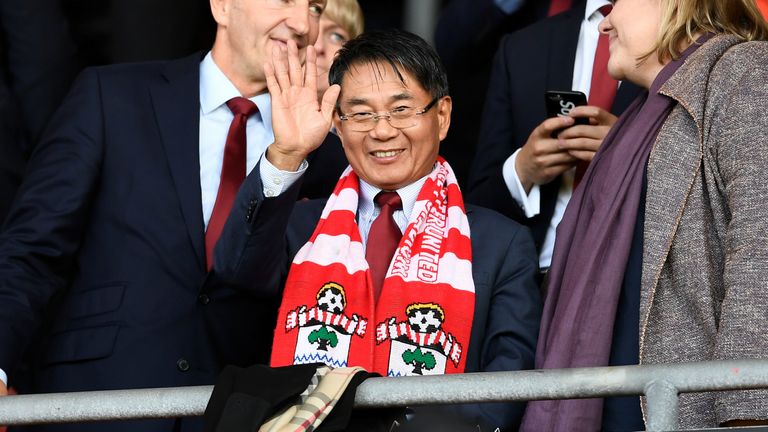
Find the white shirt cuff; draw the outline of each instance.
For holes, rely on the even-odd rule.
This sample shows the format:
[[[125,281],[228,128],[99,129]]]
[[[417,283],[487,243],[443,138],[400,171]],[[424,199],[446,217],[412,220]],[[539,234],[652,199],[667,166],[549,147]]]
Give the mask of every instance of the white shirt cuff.
[[[2,381],[6,386],[7,387],[8,382],[8,378],[6,373],[1,368],[0,371],[0,381]]]
[[[506,185],[512,197],[523,210],[527,218],[534,217],[540,213],[540,186],[535,184],[527,194],[518,177],[515,167],[516,158],[521,149],[518,149],[504,162],[502,174]]]
[[[295,183],[304,173],[308,167],[308,162],[304,159],[296,172],[280,170],[270,163],[266,157],[266,153],[261,157],[260,172],[263,188],[264,197],[274,197],[279,195]]]

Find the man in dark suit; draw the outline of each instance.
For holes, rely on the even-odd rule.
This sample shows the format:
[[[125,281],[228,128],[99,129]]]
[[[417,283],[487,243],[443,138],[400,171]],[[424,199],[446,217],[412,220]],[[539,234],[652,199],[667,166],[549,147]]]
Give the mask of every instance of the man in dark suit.
[[[447,79],[434,50],[417,36],[400,31],[366,33],[347,43],[337,56],[331,71],[331,82],[342,85],[333,120],[353,171],[346,177],[351,183],[341,183],[339,198],[296,203],[299,180],[275,198],[265,198],[263,179],[253,173],[240,191],[239,201],[261,201],[261,212],[251,217],[246,207],[235,208],[221,238],[231,251],[220,255],[222,267],[229,273],[254,281],[257,290],[269,292],[285,288],[272,357],[273,365],[301,363],[298,346],[294,354],[294,343],[277,343],[286,337],[284,311],[293,310],[292,297],[307,294],[314,304],[317,287],[332,277],[332,286],[345,286],[346,294],[340,293],[346,315],[368,320],[368,333],[359,333],[334,364],[364,365],[372,352],[374,364],[382,359],[374,348],[355,358],[355,344],[365,344],[365,337],[381,336],[380,311],[394,302],[438,303],[444,306],[451,301],[439,296],[447,288],[440,283],[423,286],[405,276],[405,291],[398,291],[398,257],[416,254],[422,237],[416,234],[412,250],[403,232],[417,232],[422,203],[444,162],[436,157],[439,144],[448,132],[452,102],[447,93]],[[456,299],[473,290],[474,304],[465,323],[469,337],[463,372],[530,369],[539,320],[540,299],[535,281],[537,269],[533,244],[528,230],[488,209],[466,206],[467,231],[450,219],[458,214],[449,211],[446,233],[471,237],[471,261],[461,252],[451,251],[464,258],[442,268],[443,260],[437,266],[437,274],[448,275],[456,268],[470,269],[467,279],[454,279]],[[288,79],[285,66],[277,65],[277,77],[270,86],[273,102],[276,141],[261,162],[286,171],[294,170],[321,140],[330,123],[335,95],[326,93],[321,106],[309,103],[314,90],[306,90],[306,100],[295,97],[303,79],[297,71]],[[461,415],[475,425],[512,428],[519,423],[522,406],[518,403],[459,407]],[[376,272],[374,253],[386,248],[388,243],[377,231],[380,223],[392,224],[401,247],[390,249],[384,260],[384,272]],[[354,257],[355,269],[363,259],[362,244],[365,250],[365,272],[339,270],[334,261]],[[377,197],[386,192],[400,200],[403,208],[386,210]],[[336,215],[346,215],[336,205],[356,212],[356,219],[348,233]],[[328,257],[321,238],[348,239],[333,252],[336,258]],[[330,266],[315,272],[323,281],[303,277],[303,263]],[[448,199],[432,208],[451,207],[452,193],[459,193],[454,180],[448,181]],[[387,366],[373,366],[376,371],[393,376],[394,367],[391,359]],[[352,304],[364,304],[367,298],[375,305],[356,314]],[[261,255],[243,259],[243,252],[257,250]],[[265,243],[276,245],[270,250],[258,247]],[[310,353],[308,357],[327,356],[319,351]],[[444,331],[457,332],[455,322]],[[318,293],[318,308],[331,311],[321,303]],[[353,196],[350,184],[360,188]],[[458,312],[447,308],[445,317]],[[336,84],[328,92],[339,92]],[[301,119],[302,128],[293,127]],[[356,283],[343,283],[357,277]]]
[[[22,393],[71,391],[211,384],[224,364],[245,365],[267,361],[276,306],[268,293],[234,292],[250,282],[223,274],[215,263],[216,225],[222,226],[232,205],[247,206],[251,215],[259,212],[261,201],[231,202],[247,169],[256,165],[268,144],[272,142],[270,101],[262,65],[273,49],[280,50],[290,39],[303,54],[316,38],[324,0],[293,2],[214,0],[210,4],[219,27],[212,51],[176,61],[102,67],[84,71],[59,109],[33,156],[0,241],[0,366]],[[51,430],[118,430],[171,431],[193,426],[173,420],[61,426]],[[269,172],[272,194],[281,191],[279,172]]]
[[[567,128],[573,124],[571,119],[547,119],[543,93],[548,90],[582,90],[588,95],[598,37],[597,26],[603,17],[601,8],[611,3],[606,0],[583,0],[566,12],[544,20],[504,38],[497,52],[489,85],[478,147],[471,172],[467,201],[494,209],[530,227],[540,255],[540,267],[548,268],[554,239],[554,232],[570,196],[573,180],[573,169],[579,160],[589,161],[617,116],[623,111],[640,91],[635,85],[622,82],[618,89],[610,112],[596,107],[580,107],[571,112],[572,116],[589,117],[592,125]],[[560,137],[566,146],[573,142],[571,153],[551,135],[566,128]],[[520,182],[525,191],[516,194]]]

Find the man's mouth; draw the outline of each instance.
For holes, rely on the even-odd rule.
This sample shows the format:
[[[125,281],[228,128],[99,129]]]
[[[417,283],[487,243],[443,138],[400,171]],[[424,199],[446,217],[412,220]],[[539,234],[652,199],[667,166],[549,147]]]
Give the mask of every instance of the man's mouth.
[[[404,151],[403,149],[397,149],[397,150],[375,151],[371,152],[370,154],[375,157],[378,158],[387,158],[396,156]]]

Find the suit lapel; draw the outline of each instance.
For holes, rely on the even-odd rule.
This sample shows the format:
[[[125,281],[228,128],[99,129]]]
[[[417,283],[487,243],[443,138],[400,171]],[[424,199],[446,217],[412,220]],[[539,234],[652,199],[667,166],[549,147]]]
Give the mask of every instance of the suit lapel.
[[[573,83],[573,72],[580,30],[581,22],[585,12],[586,2],[581,3],[552,20],[553,31],[549,35],[547,50],[548,55],[547,80],[548,90],[571,90]]]
[[[200,52],[189,57],[168,63],[162,80],[150,89],[154,109],[162,142],[166,153],[171,173],[191,242],[201,268],[204,268],[204,228],[202,212],[199,153],[199,64],[201,60]]]

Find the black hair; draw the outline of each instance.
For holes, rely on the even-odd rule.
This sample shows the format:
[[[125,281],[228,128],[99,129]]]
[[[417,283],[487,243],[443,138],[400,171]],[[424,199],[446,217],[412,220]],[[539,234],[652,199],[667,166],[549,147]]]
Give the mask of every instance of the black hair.
[[[329,72],[329,81],[331,85],[340,84],[344,76],[352,66],[363,64],[389,63],[401,81],[405,81],[400,71],[405,71],[412,75],[427,92],[434,98],[439,98],[448,95],[448,82],[446,73],[438,54],[427,42],[417,35],[402,30],[392,29],[392,30],[364,32],[356,38],[349,41],[338,51]]]

